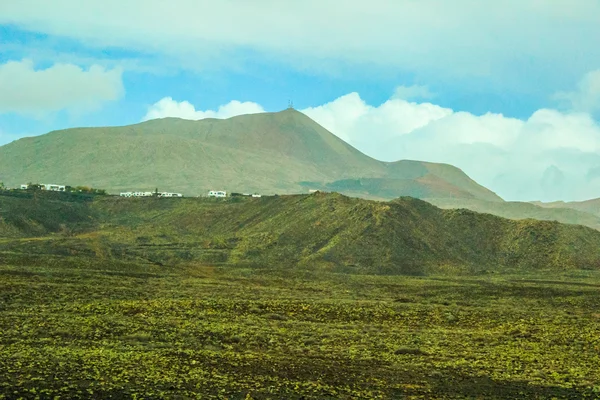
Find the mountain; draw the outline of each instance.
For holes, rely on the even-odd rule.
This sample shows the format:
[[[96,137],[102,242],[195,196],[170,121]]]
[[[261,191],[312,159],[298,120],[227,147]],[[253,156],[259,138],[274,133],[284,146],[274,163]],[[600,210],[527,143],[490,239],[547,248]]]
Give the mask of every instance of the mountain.
[[[531,203],[539,207],[550,209],[555,209],[559,208],[566,209],[571,209],[590,214],[600,217],[600,198],[577,202],[562,202],[564,201],[548,202],[548,203],[536,201],[532,202]]]
[[[531,219],[555,221],[568,224],[584,225],[600,231],[600,204],[596,203],[596,212],[594,212],[593,201],[578,203],[570,203],[558,202],[554,203],[522,202],[494,202],[476,199],[426,198],[424,200],[438,207],[445,209],[458,209],[463,208],[482,213],[487,213],[503,217],[517,220],[524,219]]]
[[[182,192],[187,195],[205,194],[209,189],[270,194],[300,193],[312,189],[339,190],[356,196],[390,199],[401,196],[471,198],[493,201],[503,201],[497,195],[473,181],[460,170],[449,165],[414,161],[382,162],[366,156],[300,112],[289,109],[281,112],[244,115],[223,120],[209,119],[194,121],[172,118],[159,119],[122,127],[81,128],[56,131],[40,136],[20,139],[0,148],[0,179],[10,186],[29,182],[60,183],[104,188],[112,192],[156,189]]]
[[[0,232],[0,258],[14,264],[24,257],[39,257],[42,263],[74,261],[78,268],[97,259],[107,266],[112,262],[140,262],[168,267],[219,264],[243,266],[254,268],[317,268],[341,272],[388,274],[463,274],[510,270],[521,272],[536,270],[600,269],[600,232],[586,227],[534,220],[515,221],[466,210],[443,210],[421,200],[405,197],[387,203],[353,198],[337,194],[316,193],[312,195],[292,195],[257,198],[204,199],[190,198],[179,199],[98,197],[90,201],[61,201],[56,199],[0,197],[0,210],[4,211]]]

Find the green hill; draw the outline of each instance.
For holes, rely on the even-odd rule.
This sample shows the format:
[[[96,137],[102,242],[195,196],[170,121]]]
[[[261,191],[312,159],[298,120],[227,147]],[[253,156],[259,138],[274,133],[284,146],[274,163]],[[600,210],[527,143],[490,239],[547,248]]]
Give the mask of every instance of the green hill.
[[[210,189],[269,194],[299,193],[330,186],[339,191],[337,180],[367,180],[368,188],[349,187],[347,192],[369,197],[392,199],[400,196],[459,197],[501,201],[499,197],[470,179],[459,169],[449,165],[410,161],[387,163],[370,158],[349,145],[300,112],[290,109],[281,112],[244,115],[224,120],[208,119],[196,121],[168,118],[122,127],[81,128],[56,131],[40,136],[21,139],[0,148],[0,180],[12,187],[29,182],[60,183],[101,187],[113,192],[128,190],[153,190],[158,186],[161,190],[180,191],[187,195],[205,194]]]
[[[313,195],[276,196],[253,199],[228,199],[222,202],[211,199],[130,199],[107,197],[78,203],[39,199],[17,199],[0,196],[0,207],[11,215],[0,230],[0,254],[39,254],[45,257],[70,255],[168,266],[218,264],[290,269],[295,266],[345,272],[388,274],[471,273],[512,269],[519,271],[546,269],[598,269],[600,265],[600,232],[580,226],[530,220],[515,221],[465,210],[443,210],[415,198],[402,198],[389,202],[370,201],[333,194],[318,193]],[[43,227],[36,231],[30,227]]]
[[[600,325],[600,232],[579,226],[529,220],[513,221],[465,210],[443,210],[411,197],[381,203],[325,193],[257,198],[135,198],[29,191],[0,191],[0,398],[123,399],[404,399],[596,399],[600,388],[598,340]]]
[[[549,209],[563,208],[576,210],[582,212],[588,213],[600,217],[600,199],[591,199],[586,201],[574,202],[565,202],[561,201],[553,202],[548,202],[548,203],[536,201],[531,203],[537,206]]]
[[[473,199],[429,198],[425,198],[426,201],[438,207],[445,209],[453,209],[466,208],[481,213],[487,213],[503,217],[517,220],[526,219],[532,219],[552,221],[557,221],[561,223],[582,225],[590,227],[600,231],[600,213],[594,213],[592,208],[570,206],[568,205],[577,203],[568,203],[560,202],[552,203],[552,207],[548,203],[508,202],[492,202],[483,200]],[[588,203],[583,201],[581,204]]]
[[[45,192],[34,193],[30,192],[0,192],[0,238],[11,238],[45,236],[52,233],[61,232],[75,232],[88,231],[97,227],[98,217],[88,203],[94,198],[83,195],[71,195],[67,193]]]

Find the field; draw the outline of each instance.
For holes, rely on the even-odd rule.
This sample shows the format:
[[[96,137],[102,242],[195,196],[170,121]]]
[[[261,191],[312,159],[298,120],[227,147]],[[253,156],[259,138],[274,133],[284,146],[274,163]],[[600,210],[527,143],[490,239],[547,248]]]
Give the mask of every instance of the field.
[[[600,274],[593,272],[571,272],[546,278],[544,274],[494,277],[418,277],[351,275],[310,271],[201,266],[180,268],[88,261],[80,268],[75,257],[68,262],[45,262],[31,258],[28,266],[0,265],[0,398],[176,398],[255,399],[390,398],[579,399],[600,397],[600,295]]]
[[[512,221],[462,210],[443,211],[416,199],[400,199],[388,203],[370,202],[337,195],[281,196],[256,199],[127,199],[62,194],[17,192],[0,195],[0,398],[13,399],[132,399],[457,399],[598,399],[600,390],[600,231],[545,221]]]

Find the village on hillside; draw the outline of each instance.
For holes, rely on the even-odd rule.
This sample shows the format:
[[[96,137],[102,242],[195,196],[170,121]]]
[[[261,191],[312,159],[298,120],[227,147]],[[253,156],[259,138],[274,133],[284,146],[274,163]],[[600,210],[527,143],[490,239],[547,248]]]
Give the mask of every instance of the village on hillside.
[[[97,189],[86,186],[73,186],[58,184],[40,184],[34,183],[22,184],[17,188],[9,188],[0,183],[0,190],[46,191],[55,192],[78,193],[97,194],[99,195],[116,196],[116,194],[109,194],[105,189]],[[154,197],[181,198],[185,196],[181,193],[173,192],[161,192],[156,189],[153,191],[132,191],[120,192],[117,196],[129,198],[134,197]],[[199,197],[212,197],[216,198],[235,197],[245,197],[260,198],[263,194],[253,193],[243,193],[233,192],[229,193],[224,190],[211,190],[204,196],[196,196]],[[309,190],[309,193],[314,193],[316,190]]]

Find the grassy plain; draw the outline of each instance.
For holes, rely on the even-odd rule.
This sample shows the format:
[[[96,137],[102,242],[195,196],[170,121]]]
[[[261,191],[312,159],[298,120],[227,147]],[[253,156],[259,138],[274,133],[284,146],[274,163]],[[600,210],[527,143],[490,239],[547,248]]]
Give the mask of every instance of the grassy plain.
[[[336,274],[312,271],[199,266],[178,268],[86,260],[79,269],[77,261],[48,263],[31,257],[29,266],[0,264],[0,398],[168,398],[247,399],[396,398],[575,399],[600,397],[600,295],[600,274],[592,271],[528,275],[493,277],[409,277]]]
[[[107,398],[120,399],[395,399],[565,399],[600,398],[600,309],[599,232],[588,228],[533,221],[516,222],[466,211],[443,211],[417,200],[403,199],[388,203],[367,202],[336,195],[290,196],[246,200],[156,199],[120,199],[52,194],[11,193],[0,197],[0,398],[47,399]],[[399,276],[408,271],[420,276]]]

